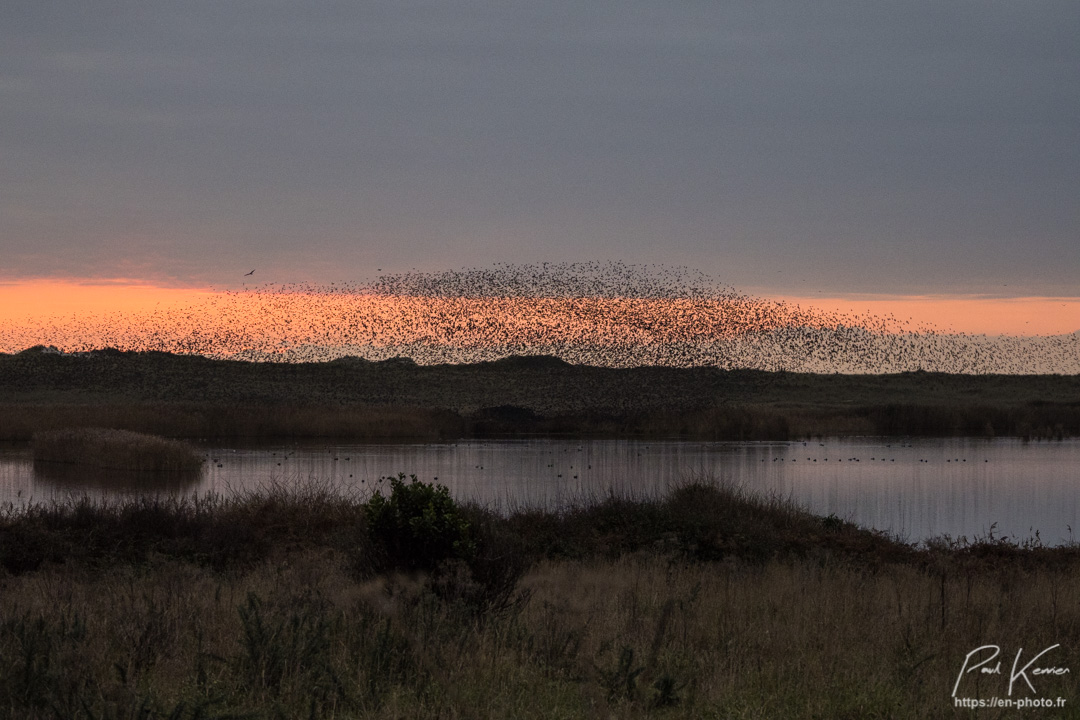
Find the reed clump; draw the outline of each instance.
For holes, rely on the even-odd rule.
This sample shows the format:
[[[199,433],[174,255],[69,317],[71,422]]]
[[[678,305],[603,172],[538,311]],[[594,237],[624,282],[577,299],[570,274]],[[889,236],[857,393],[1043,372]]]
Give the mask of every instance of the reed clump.
[[[59,429],[35,434],[32,440],[34,462],[61,463],[130,471],[181,472],[200,468],[205,458],[192,446],[185,442],[137,432],[107,428],[84,428]]]

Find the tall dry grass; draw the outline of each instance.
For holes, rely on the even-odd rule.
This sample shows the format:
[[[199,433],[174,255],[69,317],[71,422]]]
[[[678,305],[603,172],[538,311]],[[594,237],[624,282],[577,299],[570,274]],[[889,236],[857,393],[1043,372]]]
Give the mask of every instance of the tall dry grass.
[[[1053,665],[1078,668],[1080,574],[1075,570],[1004,568],[947,576],[905,565],[878,572],[821,561],[689,564],[654,555],[541,563],[521,583],[532,594],[527,605],[478,618],[431,594],[420,580],[400,576],[356,583],[333,551],[306,551],[238,573],[218,573],[206,567],[169,560],[101,572],[59,566],[4,581],[0,621],[0,715],[28,718],[63,717],[516,717],[919,718],[970,716],[953,706],[952,690],[966,653],[986,643],[999,644],[1007,657],[1060,644]],[[1038,696],[1080,701],[1073,678],[1036,678]],[[1006,696],[1000,677],[965,680],[961,696]],[[1076,717],[1076,706],[1068,707],[1039,717]],[[1015,713],[985,712],[978,717],[1017,717]]]

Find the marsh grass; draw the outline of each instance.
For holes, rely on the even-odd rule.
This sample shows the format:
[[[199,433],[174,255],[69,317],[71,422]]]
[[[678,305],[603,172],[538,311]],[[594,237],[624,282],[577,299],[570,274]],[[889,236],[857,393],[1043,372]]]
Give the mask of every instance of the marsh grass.
[[[205,438],[228,439],[321,437],[364,440],[419,439],[434,440],[461,437],[464,432],[464,420],[452,412],[409,407],[371,406],[324,406],[264,404],[170,403],[139,403],[107,401],[89,404],[50,403],[46,404],[0,405],[0,440],[27,440],[39,433],[69,428],[109,428],[155,434],[172,438]]]
[[[35,434],[31,442],[35,462],[69,464],[134,471],[169,472],[191,471],[200,467],[205,459],[196,449],[187,443],[138,432],[105,428],[67,428]]]
[[[951,691],[965,655],[980,644],[999,644],[1005,657],[1061,643],[1053,664],[1080,668],[1080,550],[985,538],[912,547],[836,520],[811,516],[781,498],[754,497],[735,487],[697,481],[652,500],[606,496],[547,513],[520,508],[504,516],[473,505],[461,508],[477,541],[476,556],[514,557],[523,569],[511,582],[521,600],[477,612],[467,593],[448,592],[445,583],[476,582],[475,566],[444,573],[391,571],[357,576],[355,558],[370,551],[365,497],[337,495],[324,485],[273,486],[236,498],[144,499],[105,504],[82,501],[6,509],[0,525],[0,716],[25,718],[532,717],[899,718],[970,717],[952,704]],[[1074,676],[1038,679],[1039,696],[1068,698],[1062,717],[1077,717]],[[972,680],[962,694],[982,697],[1006,694],[993,677]],[[19,564],[32,546],[42,551],[37,564]],[[978,717],[1016,717],[984,710]]]
[[[845,406],[740,404],[675,411],[661,409],[541,415],[520,407],[517,414],[506,411],[494,419],[489,412],[461,413],[447,409],[385,405],[362,406],[250,404],[225,406],[209,403],[118,403],[111,400],[93,404],[0,404],[0,440],[27,440],[37,433],[72,427],[105,427],[156,434],[168,437],[209,439],[334,438],[363,441],[410,440],[449,440],[466,437],[552,436],[678,438],[701,440],[783,440],[826,436],[1017,437],[1028,439],[1058,439],[1080,436],[1080,403],[1035,403],[1004,406],[918,402]]]

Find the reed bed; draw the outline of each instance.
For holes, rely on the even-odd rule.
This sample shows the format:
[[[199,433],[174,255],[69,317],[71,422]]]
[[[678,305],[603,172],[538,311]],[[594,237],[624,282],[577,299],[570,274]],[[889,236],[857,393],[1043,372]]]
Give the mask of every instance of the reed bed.
[[[143,433],[107,428],[68,428],[34,434],[32,441],[34,462],[59,463],[132,471],[175,472],[191,471],[200,467],[205,458],[188,443]]]
[[[710,408],[541,415],[526,407],[501,406],[464,414],[446,409],[396,405],[322,406],[267,404],[234,405],[115,402],[110,400],[92,404],[0,404],[0,440],[26,441],[36,433],[71,427],[108,427],[171,437],[209,439],[334,438],[358,441],[421,440],[548,435],[559,436],[674,438],[701,440],[784,440],[842,436],[1017,437],[1028,439],[1059,439],[1080,436],[1080,403],[1038,403],[1013,406],[920,404],[856,405],[846,407],[730,404]]]
[[[386,440],[390,439],[437,440],[461,437],[465,434],[465,421],[452,412],[408,407],[378,406],[315,406],[278,404],[154,403],[102,401],[97,403],[0,405],[0,440],[28,441],[37,433],[72,427],[105,427],[154,434],[172,438],[210,439],[325,438],[347,438],[357,440]]]
[[[991,641],[1009,658],[1060,643],[1052,664],[1080,668],[1080,550],[993,540],[913,547],[837,520],[809,515],[779,498],[752,497],[734,488],[697,481],[652,501],[608,496],[548,514],[520,508],[504,517],[475,506],[460,507],[479,549],[470,566],[456,571],[371,572],[366,497],[344,497],[323,486],[272,487],[237,498],[142,499],[104,505],[81,499],[0,513],[0,716],[25,718],[530,717],[900,718],[971,717],[950,696],[966,653]],[[478,605],[466,589],[487,581],[479,571],[503,565],[513,590],[505,603]],[[1067,675],[1037,679],[1038,696],[1066,698],[1067,707],[1033,717],[1077,717],[1076,681]],[[1006,695],[988,676],[963,686],[962,695]],[[983,710],[978,717],[1017,717],[1023,713]]]

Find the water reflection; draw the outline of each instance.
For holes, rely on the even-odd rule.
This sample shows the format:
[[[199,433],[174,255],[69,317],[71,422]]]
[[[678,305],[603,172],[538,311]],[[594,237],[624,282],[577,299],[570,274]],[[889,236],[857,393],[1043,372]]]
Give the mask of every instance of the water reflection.
[[[208,461],[201,475],[178,478],[126,477],[114,472],[93,475],[84,469],[35,467],[25,449],[0,447],[0,502],[60,499],[72,494],[129,495],[133,492],[230,493],[276,483],[324,482],[360,496],[380,487],[380,478],[403,472],[447,485],[455,496],[504,510],[520,506],[559,507],[612,493],[652,497],[696,474],[742,485],[749,491],[780,494],[822,515],[832,514],[915,541],[944,534],[969,537],[985,535],[993,525],[996,535],[1026,538],[1038,531],[1045,543],[1068,541],[1080,521],[1080,502],[1075,491],[1080,474],[1080,440],[1028,444],[1015,439],[954,439],[908,440],[868,438],[789,443],[781,442],[736,443],[528,440],[433,444],[307,445],[207,448]]]
[[[184,494],[196,490],[203,477],[203,468],[166,471],[139,471],[40,461],[33,461],[32,468],[35,481],[52,494],[116,494],[120,495],[143,494]]]

